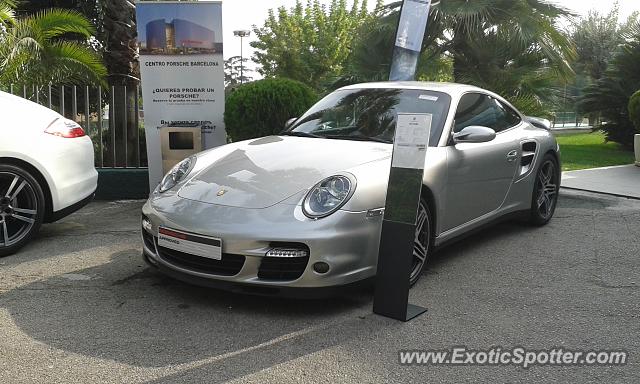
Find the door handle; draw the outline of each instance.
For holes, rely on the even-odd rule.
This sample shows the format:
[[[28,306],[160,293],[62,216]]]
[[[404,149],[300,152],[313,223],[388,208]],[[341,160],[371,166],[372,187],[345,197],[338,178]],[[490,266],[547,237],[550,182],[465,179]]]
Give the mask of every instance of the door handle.
[[[516,160],[518,156],[518,154],[517,150],[511,150],[506,156],[508,162],[512,162]]]

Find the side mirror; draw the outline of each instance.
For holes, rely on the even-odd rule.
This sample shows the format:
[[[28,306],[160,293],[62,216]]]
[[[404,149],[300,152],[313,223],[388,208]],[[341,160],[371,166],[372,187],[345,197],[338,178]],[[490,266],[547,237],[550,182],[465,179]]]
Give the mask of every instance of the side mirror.
[[[453,138],[454,143],[480,143],[489,142],[495,139],[497,133],[492,129],[487,127],[479,126],[469,126],[459,131],[461,132],[454,133]]]
[[[295,118],[290,118],[290,119],[286,121],[284,129],[286,130],[287,129],[291,127],[298,119],[298,117],[293,117]]]

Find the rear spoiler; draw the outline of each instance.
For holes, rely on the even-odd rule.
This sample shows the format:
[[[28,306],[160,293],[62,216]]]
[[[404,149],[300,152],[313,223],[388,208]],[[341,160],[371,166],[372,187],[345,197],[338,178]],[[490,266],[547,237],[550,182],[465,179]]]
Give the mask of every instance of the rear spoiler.
[[[529,123],[538,128],[549,130],[551,130],[551,122],[548,120],[543,118],[526,116],[525,118]]]

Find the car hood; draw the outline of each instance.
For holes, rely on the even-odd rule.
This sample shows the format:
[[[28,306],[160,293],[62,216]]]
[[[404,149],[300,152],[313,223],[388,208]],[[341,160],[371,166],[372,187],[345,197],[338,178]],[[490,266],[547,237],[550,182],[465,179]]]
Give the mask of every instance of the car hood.
[[[212,151],[197,159],[206,163],[203,169],[201,163],[194,175],[178,192],[179,197],[206,203],[254,209],[265,208],[283,201],[302,191],[307,190],[326,177],[342,172],[366,163],[388,159],[391,154],[391,145],[382,143],[280,136],[270,136],[264,138],[228,145]]]

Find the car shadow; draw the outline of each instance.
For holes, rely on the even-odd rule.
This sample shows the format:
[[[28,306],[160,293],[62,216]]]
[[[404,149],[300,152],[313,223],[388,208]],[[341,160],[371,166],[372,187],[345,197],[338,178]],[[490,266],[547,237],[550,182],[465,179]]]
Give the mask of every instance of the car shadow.
[[[449,262],[456,258],[465,256],[473,251],[473,249],[482,247],[486,244],[535,230],[535,228],[517,220],[510,220],[493,224],[480,229],[476,232],[458,239],[435,250],[429,263],[427,264],[425,273],[428,274],[437,269],[441,265]]]

